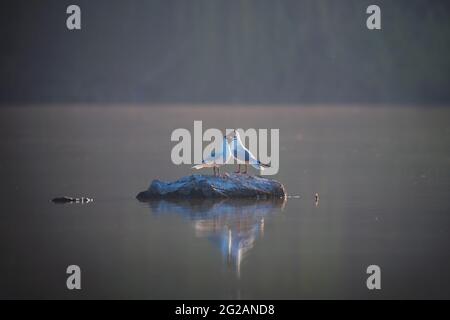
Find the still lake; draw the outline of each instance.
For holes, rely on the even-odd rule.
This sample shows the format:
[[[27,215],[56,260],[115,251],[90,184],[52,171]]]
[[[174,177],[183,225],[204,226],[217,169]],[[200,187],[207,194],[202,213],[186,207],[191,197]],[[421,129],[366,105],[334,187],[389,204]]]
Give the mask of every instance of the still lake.
[[[293,107],[211,106],[61,106],[5,107],[0,109],[0,175],[2,179],[0,209],[0,298],[71,298],[214,299],[407,298],[450,298],[450,110],[445,108],[337,106]],[[170,155],[174,143],[169,138],[175,128],[193,129],[193,120],[203,120],[203,128],[280,128],[280,171],[273,177],[285,185],[290,196],[285,203],[254,201],[139,202],[134,198],[138,192],[146,189],[153,179],[172,180],[193,173],[188,165],[173,166]],[[82,273],[82,290],[69,292],[66,287],[66,267],[73,264],[79,265]],[[366,286],[366,268],[373,264],[381,266],[381,290],[369,291]],[[64,195],[93,197],[95,202],[87,204],[56,205],[49,201],[54,197]],[[321,200],[316,204],[313,197],[317,191]],[[228,166],[225,171],[233,171],[235,166]]]

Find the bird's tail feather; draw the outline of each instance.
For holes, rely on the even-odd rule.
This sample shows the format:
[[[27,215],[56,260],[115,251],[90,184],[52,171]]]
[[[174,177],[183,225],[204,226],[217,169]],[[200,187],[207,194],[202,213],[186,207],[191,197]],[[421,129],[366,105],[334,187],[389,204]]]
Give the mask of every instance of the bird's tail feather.
[[[270,165],[262,163],[259,161],[256,163],[252,163],[254,164],[250,163],[250,165],[251,165],[256,169],[260,170],[264,170],[264,168],[269,168],[270,166]]]
[[[264,166],[263,168],[260,164],[251,164],[251,167],[252,165],[255,169],[260,170],[264,170]]]
[[[198,170],[203,168],[205,166],[202,164],[198,164],[200,165],[196,165],[191,168],[193,169],[197,169]]]
[[[270,165],[263,163],[259,162],[259,165],[263,167],[268,168],[270,167]]]

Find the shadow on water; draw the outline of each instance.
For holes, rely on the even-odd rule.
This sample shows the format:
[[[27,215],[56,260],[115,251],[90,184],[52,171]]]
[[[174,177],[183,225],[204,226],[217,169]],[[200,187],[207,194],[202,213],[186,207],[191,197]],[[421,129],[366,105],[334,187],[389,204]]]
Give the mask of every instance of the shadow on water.
[[[206,199],[194,199],[182,200],[168,199],[166,200],[153,200],[147,202],[151,210],[154,215],[177,214],[187,219],[191,223],[195,230],[195,235],[200,238],[205,238],[212,242],[221,252],[225,262],[229,266],[235,268],[237,275],[240,276],[240,266],[243,260],[254,246],[257,239],[264,236],[264,228],[266,220],[272,215],[283,210],[287,199],[256,200],[254,199],[224,199],[220,200]]]

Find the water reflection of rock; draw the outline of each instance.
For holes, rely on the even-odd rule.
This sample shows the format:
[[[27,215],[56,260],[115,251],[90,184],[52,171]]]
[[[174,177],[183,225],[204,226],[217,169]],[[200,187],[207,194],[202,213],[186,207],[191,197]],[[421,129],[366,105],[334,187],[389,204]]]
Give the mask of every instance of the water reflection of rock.
[[[214,200],[192,200],[157,200],[149,202],[149,205],[155,215],[170,213],[175,213],[187,218],[192,222],[195,229],[196,236],[208,239],[220,248],[223,256],[228,265],[234,265],[239,276],[241,263],[258,238],[263,236],[265,219],[272,214],[277,212],[284,207],[285,199],[264,200],[236,199]]]

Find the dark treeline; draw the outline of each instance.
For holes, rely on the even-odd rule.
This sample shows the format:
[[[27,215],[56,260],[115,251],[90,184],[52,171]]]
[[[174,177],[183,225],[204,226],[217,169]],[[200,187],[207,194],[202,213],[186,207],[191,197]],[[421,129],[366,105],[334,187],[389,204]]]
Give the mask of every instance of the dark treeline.
[[[0,103],[4,105],[26,103],[84,102],[105,103],[273,103],[354,103],[447,104],[450,100],[450,5],[445,1],[414,1],[316,0],[304,1],[246,0],[222,1],[208,0],[116,1],[106,0],[48,1],[5,0],[1,4],[1,49]],[[82,12],[82,31],[69,31],[66,27],[66,6],[78,3]],[[366,28],[366,7],[371,4],[380,5],[382,12],[382,31],[371,31]]]

